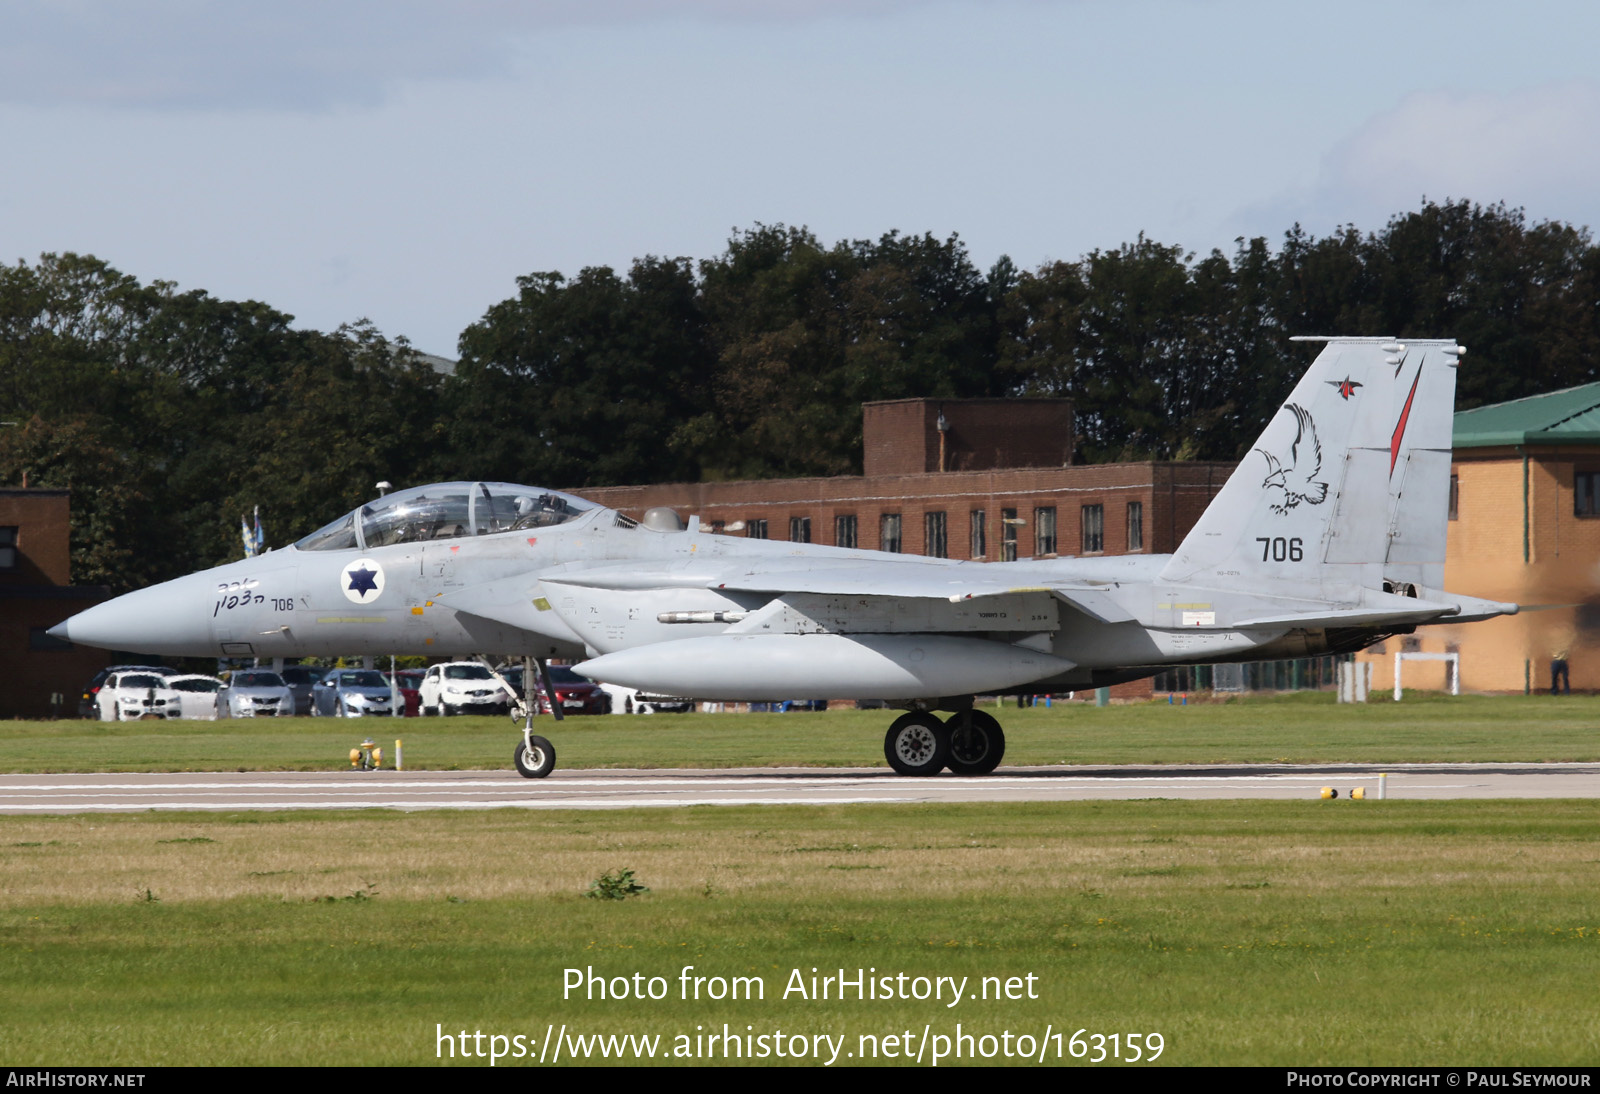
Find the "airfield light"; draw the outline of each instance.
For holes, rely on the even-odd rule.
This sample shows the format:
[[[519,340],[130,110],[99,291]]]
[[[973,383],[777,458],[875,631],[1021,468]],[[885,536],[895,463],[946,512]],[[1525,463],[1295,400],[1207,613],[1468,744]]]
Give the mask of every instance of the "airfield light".
[[[1327,800],[1335,799],[1339,796],[1337,790],[1331,787],[1324,786],[1320,791],[1320,799]]]
[[[1350,793],[1350,798],[1353,800],[1365,800],[1365,787],[1355,787]]]

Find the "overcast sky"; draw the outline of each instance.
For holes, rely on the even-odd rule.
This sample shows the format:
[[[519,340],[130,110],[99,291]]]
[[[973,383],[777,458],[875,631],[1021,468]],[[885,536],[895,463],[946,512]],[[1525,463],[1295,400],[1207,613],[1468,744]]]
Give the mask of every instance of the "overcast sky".
[[[807,225],[826,242],[901,232],[959,233],[981,267],[1005,253],[1027,268],[1147,236],[1202,252],[1250,234],[1276,238],[1297,220],[1318,235],[1347,222],[1369,231],[1429,198],[1509,203],[1538,218],[1600,226],[1600,5],[1580,2],[1255,2],[1251,0],[510,0],[318,0],[7,0],[0,8],[0,260],[34,259],[44,251],[90,252],[145,281],[164,279],[231,299],[258,298],[324,330],[364,316],[427,351],[453,356],[458,333],[531,272],[626,264],[641,254],[715,256],[733,231],[759,222]]]

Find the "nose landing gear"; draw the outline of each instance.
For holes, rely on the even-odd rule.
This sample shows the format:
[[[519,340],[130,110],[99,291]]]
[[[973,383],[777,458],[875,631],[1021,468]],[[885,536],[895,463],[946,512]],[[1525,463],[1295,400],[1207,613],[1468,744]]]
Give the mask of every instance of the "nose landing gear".
[[[525,657],[523,678],[524,694],[521,704],[512,703],[513,721],[520,714],[523,719],[522,738],[517,744],[514,754],[514,764],[519,774],[526,778],[543,778],[550,774],[556,766],[556,752],[548,739],[532,733],[533,717],[538,705],[535,693],[534,670],[537,669],[538,686],[542,687],[549,701],[550,712],[558,723],[563,719],[563,713],[543,659]]]

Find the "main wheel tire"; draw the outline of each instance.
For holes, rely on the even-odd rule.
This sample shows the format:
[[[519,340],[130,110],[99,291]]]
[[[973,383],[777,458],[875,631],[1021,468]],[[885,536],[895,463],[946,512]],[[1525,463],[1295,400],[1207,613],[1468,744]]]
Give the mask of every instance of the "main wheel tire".
[[[530,735],[526,741],[518,741],[514,754],[514,763],[519,774],[527,778],[543,778],[550,774],[556,764],[556,754],[552,744],[542,736]]]
[[[931,713],[910,712],[895,720],[886,734],[884,749],[887,762],[898,774],[910,776],[933,776],[946,766],[949,756],[949,732],[944,723]]]
[[[947,766],[955,775],[985,775],[991,773],[1000,763],[1005,751],[1004,734],[997,720],[983,711],[971,710],[955,714],[946,723],[950,740],[950,752]]]

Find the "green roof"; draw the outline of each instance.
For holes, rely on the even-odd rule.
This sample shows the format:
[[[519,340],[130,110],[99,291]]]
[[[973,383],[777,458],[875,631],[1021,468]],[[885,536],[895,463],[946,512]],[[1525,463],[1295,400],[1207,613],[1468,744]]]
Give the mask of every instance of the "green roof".
[[[1600,444],[1600,382],[1455,413],[1453,428],[1453,445],[1456,449],[1495,446]]]

